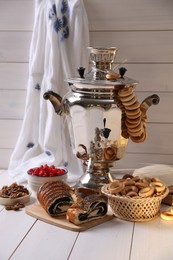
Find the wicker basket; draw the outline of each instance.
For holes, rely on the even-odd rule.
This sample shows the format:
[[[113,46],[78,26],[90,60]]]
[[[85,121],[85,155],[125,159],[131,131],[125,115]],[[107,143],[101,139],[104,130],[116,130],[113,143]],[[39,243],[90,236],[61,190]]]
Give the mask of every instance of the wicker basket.
[[[158,216],[160,212],[160,206],[163,198],[167,196],[169,192],[168,188],[166,188],[165,193],[159,196],[155,196],[148,198],[130,198],[123,196],[113,195],[108,193],[107,188],[108,185],[104,185],[102,188],[102,193],[106,195],[108,198],[108,203],[111,209],[115,216],[119,218],[124,220],[131,221],[139,222],[152,220]]]

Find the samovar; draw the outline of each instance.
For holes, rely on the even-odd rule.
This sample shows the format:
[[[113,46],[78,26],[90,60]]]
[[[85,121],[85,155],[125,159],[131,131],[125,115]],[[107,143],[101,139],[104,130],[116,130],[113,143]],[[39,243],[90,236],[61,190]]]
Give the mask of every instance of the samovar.
[[[73,152],[77,157],[85,162],[86,167],[86,171],[78,181],[78,185],[93,189],[97,189],[113,180],[110,171],[111,167],[115,166],[115,162],[123,157],[125,153],[129,139],[134,142],[139,143],[145,141],[146,135],[147,109],[153,104],[159,104],[159,99],[158,95],[154,94],[148,97],[141,103],[138,102],[135,90],[138,81],[125,76],[126,68],[118,66],[113,67],[118,48],[114,47],[107,48],[93,47],[89,47],[90,53],[90,70],[86,72],[84,68],[81,67],[78,69],[79,77],[70,78],[66,80],[69,84],[70,91],[62,98],[59,94],[49,91],[44,94],[44,99],[49,100],[52,104],[57,114],[68,117],[68,122],[70,122],[70,133]]]

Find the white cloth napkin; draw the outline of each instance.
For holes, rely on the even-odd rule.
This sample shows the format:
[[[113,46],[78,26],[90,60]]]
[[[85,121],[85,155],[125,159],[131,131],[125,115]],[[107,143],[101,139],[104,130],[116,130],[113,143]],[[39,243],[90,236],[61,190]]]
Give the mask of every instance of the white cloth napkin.
[[[69,132],[65,118],[57,116],[50,102],[43,99],[43,94],[50,89],[59,94],[63,97],[69,90],[68,83],[65,83],[65,79],[76,76],[78,67],[83,67],[87,68],[89,61],[87,48],[89,45],[89,32],[87,14],[82,0],[36,0],[35,20],[30,48],[29,69],[29,76],[27,89],[26,104],[23,123],[16,145],[10,160],[8,172],[10,177],[21,182],[26,180],[26,173],[29,168],[37,167],[43,164],[66,165],[69,171],[69,177],[75,178],[79,178],[83,172],[83,168],[80,160],[76,158],[72,152]]]
[[[154,165],[150,165],[145,167],[140,168],[135,170],[133,174],[134,176],[149,177],[157,177],[161,180],[168,186],[173,185],[173,165],[155,164]]]

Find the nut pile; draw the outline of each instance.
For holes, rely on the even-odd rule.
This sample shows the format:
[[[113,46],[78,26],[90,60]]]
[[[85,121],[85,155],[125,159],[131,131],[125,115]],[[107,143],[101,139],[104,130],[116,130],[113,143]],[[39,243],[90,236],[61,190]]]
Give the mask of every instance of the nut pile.
[[[109,184],[106,185],[106,191],[108,194],[112,194],[116,195],[123,196],[130,198],[146,198],[163,195],[166,190],[166,186],[165,185],[159,178],[155,177],[151,178],[147,177],[142,178],[138,176],[134,176],[127,174],[128,175],[124,175],[122,179],[116,180],[115,180]]]
[[[8,198],[12,199],[27,196],[25,195],[29,195],[29,192],[27,188],[22,185],[18,185],[17,183],[13,183],[9,186],[3,186],[1,190],[0,191],[0,197],[4,198]]]
[[[17,203],[13,205],[6,205],[5,208],[7,210],[11,210],[18,211],[20,209],[25,207],[26,206],[22,203]]]

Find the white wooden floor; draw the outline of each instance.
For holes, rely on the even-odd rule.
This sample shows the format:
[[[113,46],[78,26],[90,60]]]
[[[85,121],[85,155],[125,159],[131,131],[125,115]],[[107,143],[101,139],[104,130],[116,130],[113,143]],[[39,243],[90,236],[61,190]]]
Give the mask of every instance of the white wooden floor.
[[[143,223],[136,223],[123,221],[116,218],[112,220],[100,225],[82,232],[76,232],[63,229],[46,223],[36,219],[26,214],[24,209],[18,212],[12,211],[6,211],[3,206],[0,206],[0,259],[5,260],[9,259],[16,260],[41,260],[56,260],[98,260],[116,260],[172,260],[173,258],[173,222],[164,221],[159,217],[155,220]],[[0,171],[0,187],[11,184],[6,171]],[[32,196],[30,203],[36,203],[36,199]],[[163,204],[164,209],[169,207],[164,205]]]

